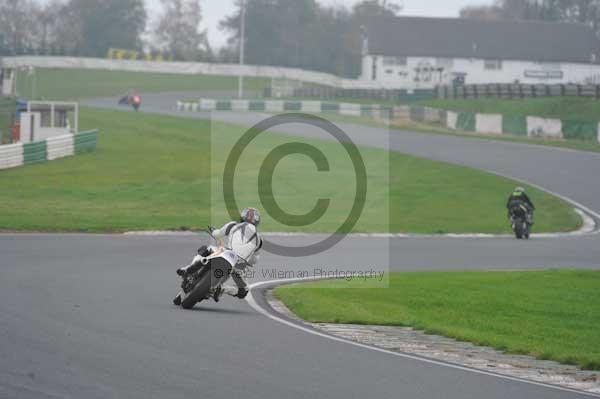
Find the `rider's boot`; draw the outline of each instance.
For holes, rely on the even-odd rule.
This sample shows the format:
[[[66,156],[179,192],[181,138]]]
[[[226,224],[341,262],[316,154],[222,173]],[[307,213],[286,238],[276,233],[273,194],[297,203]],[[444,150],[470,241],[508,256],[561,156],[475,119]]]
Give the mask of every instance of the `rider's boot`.
[[[239,287],[238,290],[237,294],[234,296],[240,299],[245,299],[247,296],[249,292],[249,290],[248,289],[244,287]]]
[[[216,288],[214,294],[213,292],[213,297],[214,301],[218,303],[220,301],[220,297],[221,297],[224,291],[222,287],[220,287],[220,286]]]
[[[173,300],[173,304],[176,306],[181,306],[182,300],[181,298],[181,294],[178,294]]]

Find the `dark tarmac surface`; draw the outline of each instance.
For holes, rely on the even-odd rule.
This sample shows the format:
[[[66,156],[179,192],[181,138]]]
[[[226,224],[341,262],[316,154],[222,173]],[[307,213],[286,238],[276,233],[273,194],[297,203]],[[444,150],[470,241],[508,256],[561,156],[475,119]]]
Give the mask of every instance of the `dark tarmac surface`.
[[[190,259],[201,239],[193,237],[82,235],[0,235],[0,398],[346,398],[435,398],[456,399],[479,398],[574,398],[586,395],[388,355],[308,334],[271,320],[253,310],[246,302],[225,298],[220,304],[202,303],[192,312],[173,307],[170,302],[178,289],[174,269]],[[392,271],[496,269],[598,268],[600,235],[576,237],[547,238],[521,242],[505,238],[409,238],[403,239],[349,238],[329,251],[313,257],[292,259],[265,254],[253,281],[263,280],[271,268],[288,272],[347,269],[384,269],[390,263]],[[600,155],[537,146],[392,131],[392,140],[384,129],[340,125],[357,142],[492,171],[524,179],[571,198],[596,212],[600,211]],[[171,110],[180,94],[147,96],[141,110],[178,114]],[[217,119],[246,124],[254,123],[260,115],[229,113],[213,115]],[[84,102],[88,105],[116,107],[116,99],[101,99]],[[310,131],[289,126],[283,133],[311,135]],[[277,238],[296,245],[309,238]]]

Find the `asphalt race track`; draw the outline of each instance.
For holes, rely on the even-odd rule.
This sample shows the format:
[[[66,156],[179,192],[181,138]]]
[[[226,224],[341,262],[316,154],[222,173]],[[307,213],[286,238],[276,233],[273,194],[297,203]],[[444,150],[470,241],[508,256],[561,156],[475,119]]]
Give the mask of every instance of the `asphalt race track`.
[[[411,359],[396,357],[315,336],[273,321],[252,309],[246,302],[225,298],[217,307],[212,302],[187,312],[174,307],[169,303],[178,288],[174,269],[191,257],[200,240],[196,237],[86,235],[0,235],[0,398],[345,398],[440,398],[457,399],[480,398],[579,398],[587,395]],[[352,264],[358,268],[390,262],[394,271],[484,269],[597,268],[600,257],[600,235],[551,238],[520,242],[511,239],[421,238],[390,239],[374,238],[350,238],[324,254],[303,259],[286,259],[266,254],[253,281],[261,281],[271,268],[292,272],[317,268],[332,270]],[[569,197],[595,212],[600,211],[600,155],[537,146],[392,131],[393,139],[386,138],[386,130],[341,124],[356,143],[379,146],[431,158],[488,170],[528,181]],[[171,113],[178,94],[144,96],[144,111]],[[258,115],[229,113],[213,115],[219,119],[246,124],[257,122]],[[114,107],[116,99],[97,99],[86,104]],[[281,237],[277,241],[297,244],[310,238]],[[313,134],[288,125],[285,134]]]

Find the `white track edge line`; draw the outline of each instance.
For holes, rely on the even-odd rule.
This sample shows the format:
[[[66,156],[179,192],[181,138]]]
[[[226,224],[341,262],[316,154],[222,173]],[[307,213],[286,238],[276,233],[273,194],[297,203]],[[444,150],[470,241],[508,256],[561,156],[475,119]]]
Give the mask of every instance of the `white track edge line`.
[[[416,356],[400,352],[396,352],[382,348],[360,343],[320,332],[277,316],[260,306],[253,297],[253,290],[264,286],[273,285],[273,286],[285,284],[325,280],[325,278],[313,277],[308,278],[284,279],[259,282],[249,285],[250,292],[246,300],[249,305],[257,312],[277,322],[304,332],[323,338],[342,343],[353,345],[353,346],[378,352],[398,357],[424,362],[430,364],[451,368],[459,370],[498,378],[502,379],[534,385],[556,390],[573,393],[584,396],[596,397],[600,398],[600,394],[593,393],[575,389],[519,378],[453,364],[435,360],[429,358]]]

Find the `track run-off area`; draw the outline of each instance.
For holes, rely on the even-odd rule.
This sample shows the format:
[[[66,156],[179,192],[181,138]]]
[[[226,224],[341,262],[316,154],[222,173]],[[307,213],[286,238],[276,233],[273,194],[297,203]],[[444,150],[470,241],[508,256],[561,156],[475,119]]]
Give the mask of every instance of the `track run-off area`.
[[[598,269],[600,256],[600,234],[535,238],[523,243],[507,237],[349,237],[327,252],[302,258],[285,258],[265,253],[252,281],[256,285],[250,303],[227,298],[217,305],[204,302],[190,312],[173,307],[170,301],[178,289],[174,269],[192,256],[199,243],[198,236],[180,236],[6,234],[0,235],[0,384],[0,397],[39,398],[215,398],[232,397],[255,398],[390,398],[578,398],[590,395],[407,356],[397,356],[380,350],[331,339],[290,326],[266,315],[271,314],[262,294],[267,286],[259,282],[278,278],[272,271],[289,272],[320,269],[325,273],[353,264],[358,269],[389,262],[392,271],[531,269],[565,268]],[[371,146],[484,170],[544,188],[571,201],[596,219],[600,219],[600,154],[533,145],[406,132],[336,122],[357,145]],[[178,99],[199,97],[208,93],[169,93],[161,95],[144,95],[143,111],[202,118],[203,114],[181,114],[172,109]],[[211,114],[213,119],[249,126],[264,119],[266,115],[228,112]],[[291,125],[276,128],[285,135],[317,136],[317,132]],[[274,238],[278,243],[297,246],[320,237],[282,236]],[[115,98],[84,100],[86,106],[117,108]]]

